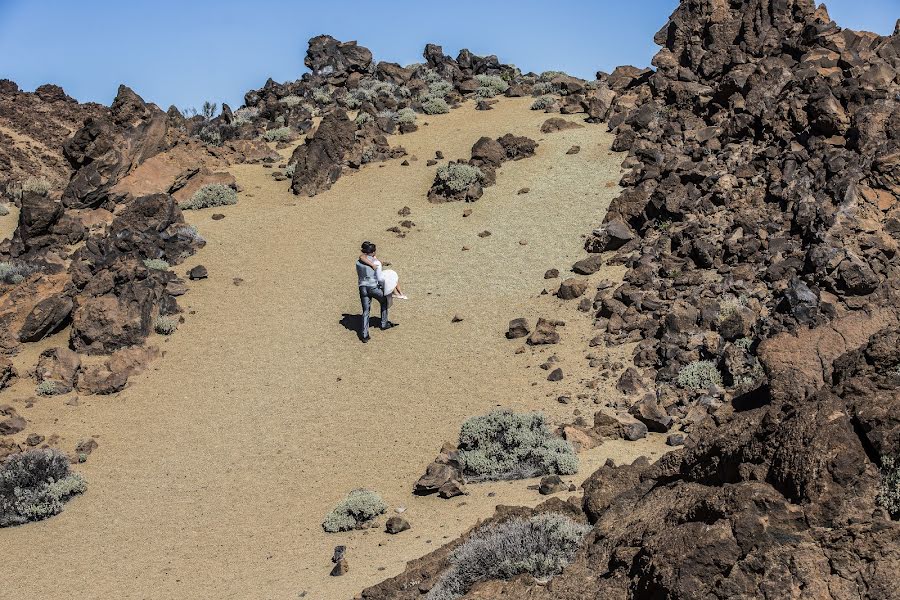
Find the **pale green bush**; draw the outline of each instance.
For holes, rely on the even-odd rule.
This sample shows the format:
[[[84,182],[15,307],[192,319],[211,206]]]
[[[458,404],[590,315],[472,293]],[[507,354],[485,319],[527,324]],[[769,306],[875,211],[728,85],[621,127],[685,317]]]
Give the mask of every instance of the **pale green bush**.
[[[542,82],[548,82],[557,77],[564,76],[567,74],[562,71],[554,70],[548,70],[540,74],[539,79]]]
[[[57,386],[55,382],[51,380],[44,380],[36,386],[35,393],[40,396],[51,396],[56,395],[58,391]]]
[[[0,279],[3,283],[12,284],[14,285],[20,283],[29,275],[35,271],[31,266],[19,263],[0,262]]]
[[[450,109],[448,104],[443,98],[437,97],[428,97],[422,104],[422,108],[425,113],[431,115],[448,113]]]
[[[401,85],[396,87],[394,91],[394,96],[401,98],[410,98],[412,94],[410,89],[406,85]]]
[[[453,91],[453,85],[448,81],[441,79],[429,84],[429,90],[427,95],[430,97],[440,98],[444,98]]]
[[[395,115],[394,118],[397,123],[402,124],[406,124],[415,123],[417,119],[417,113],[411,108],[408,107],[400,109]]]
[[[427,68],[424,72],[422,78],[425,82],[430,84],[444,80],[439,73],[433,69]]]
[[[266,141],[271,142],[285,141],[291,138],[292,132],[289,127],[279,127],[279,128],[268,130],[263,134],[263,137]]]
[[[882,457],[881,478],[876,499],[877,503],[888,511],[894,519],[900,518],[900,458],[885,456]]]
[[[532,103],[531,108],[533,110],[545,110],[553,106],[556,100],[551,96],[545,95],[538,98]]]
[[[22,192],[33,192],[42,195],[47,195],[52,187],[52,185],[48,179],[44,177],[29,177],[22,182],[21,187]]]
[[[223,184],[209,184],[196,191],[189,201],[181,204],[180,208],[184,210],[200,209],[228,205],[232,205],[237,203],[237,192],[230,187]]]
[[[155,270],[164,271],[168,270],[170,266],[168,262],[164,260],[160,259],[145,259],[143,263],[145,267],[151,270]]]
[[[534,84],[532,88],[532,96],[537,97],[558,93],[558,88],[552,84],[548,82],[539,82]]]
[[[463,596],[478,582],[489,580],[507,580],[526,572],[535,578],[547,579],[559,574],[571,562],[591,527],[558,513],[545,513],[526,518],[511,519],[502,523],[485,526],[475,532],[450,554],[450,565],[427,595],[425,600],[455,600]]]
[[[723,384],[722,377],[720,372],[713,361],[699,360],[692,362],[681,369],[678,374],[677,381],[680,387],[699,391],[708,389],[712,384],[720,388]]]
[[[313,99],[316,103],[321,104],[326,104],[331,102],[332,98],[330,93],[326,90],[322,88],[316,88],[313,92]]]
[[[196,226],[192,225],[183,225],[176,230],[176,234],[200,244],[205,244],[205,240],[199,232]]]
[[[466,190],[472,183],[481,182],[484,178],[483,172],[477,167],[463,163],[450,163],[440,167],[436,170],[436,179],[442,186],[452,192],[460,192]]]
[[[199,133],[199,138],[206,143],[211,145],[218,146],[222,144],[221,134],[215,126],[209,125],[211,126],[204,127]]]
[[[357,116],[354,121],[357,126],[361,126],[373,121],[372,115],[367,112],[360,112]]]
[[[289,107],[293,107],[298,105],[302,103],[302,98],[298,96],[294,95],[290,95],[279,99],[279,102],[284,105]]]
[[[479,84],[480,88],[491,90],[494,91],[492,95],[502,94],[509,88],[509,84],[501,77],[497,75],[476,75],[475,78]]]
[[[578,471],[578,459],[570,443],[551,433],[542,414],[537,412],[525,413],[514,413],[509,410],[497,410],[486,415],[470,418],[462,425],[459,438],[459,456],[466,476],[473,480],[519,479],[548,474],[572,474]]]
[[[291,177],[292,178],[295,172],[296,168],[296,163],[289,163],[284,172],[287,177]]]
[[[164,335],[170,335],[176,331],[178,323],[176,319],[166,316],[159,315],[154,321],[154,331],[159,334]]]
[[[330,533],[352,530],[370,521],[376,517],[386,512],[387,506],[379,495],[371,490],[358,489],[350,492],[326,517],[322,524],[323,529]]]
[[[70,471],[69,460],[62,452],[54,449],[36,449],[9,456],[0,466],[0,527],[17,525],[50,517],[62,511],[64,502],[74,495],[81,493],[87,488],[84,480],[77,474]]]
[[[259,114],[259,109],[255,107],[246,107],[235,110],[233,113],[232,125],[241,125],[251,123]]]

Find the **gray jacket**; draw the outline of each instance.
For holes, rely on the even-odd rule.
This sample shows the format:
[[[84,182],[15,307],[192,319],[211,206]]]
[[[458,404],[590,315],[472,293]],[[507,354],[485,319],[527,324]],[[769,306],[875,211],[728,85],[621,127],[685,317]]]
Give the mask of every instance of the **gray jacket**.
[[[358,277],[358,287],[370,287],[375,288],[379,287],[375,269],[358,260],[356,262],[356,270]]]

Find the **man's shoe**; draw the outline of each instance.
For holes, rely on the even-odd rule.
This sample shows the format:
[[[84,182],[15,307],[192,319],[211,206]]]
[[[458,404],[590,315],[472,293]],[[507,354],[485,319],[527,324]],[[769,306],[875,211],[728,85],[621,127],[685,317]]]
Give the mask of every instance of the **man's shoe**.
[[[382,330],[386,330],[392,328],[397,327],[400,325],[398,323],[390,322],[389,321],[386,325],[381,328]]]
[[[362,343],[368,343],[370,339],[370,337],[368,336],[361,338]]]

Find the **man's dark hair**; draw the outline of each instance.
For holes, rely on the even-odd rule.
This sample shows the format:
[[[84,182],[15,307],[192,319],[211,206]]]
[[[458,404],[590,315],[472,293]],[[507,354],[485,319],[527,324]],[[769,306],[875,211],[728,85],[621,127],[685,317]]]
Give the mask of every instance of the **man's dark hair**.
[[[368,241],[364,241],[361,246],[361,250],[363,254],[370,254],[376,252],[376,245]]]

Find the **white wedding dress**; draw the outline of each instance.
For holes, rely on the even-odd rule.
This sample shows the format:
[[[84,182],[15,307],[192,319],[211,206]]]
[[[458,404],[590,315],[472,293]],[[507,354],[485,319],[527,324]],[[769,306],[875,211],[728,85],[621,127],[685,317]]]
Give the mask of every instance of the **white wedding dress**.
[[[389,296],[394,292],[400,277],[396,271],[389,269],[384,270],[379,259],[373,257],[373,262],[376,266],[376,277],[380,284],[382,285],[385,296]]]

